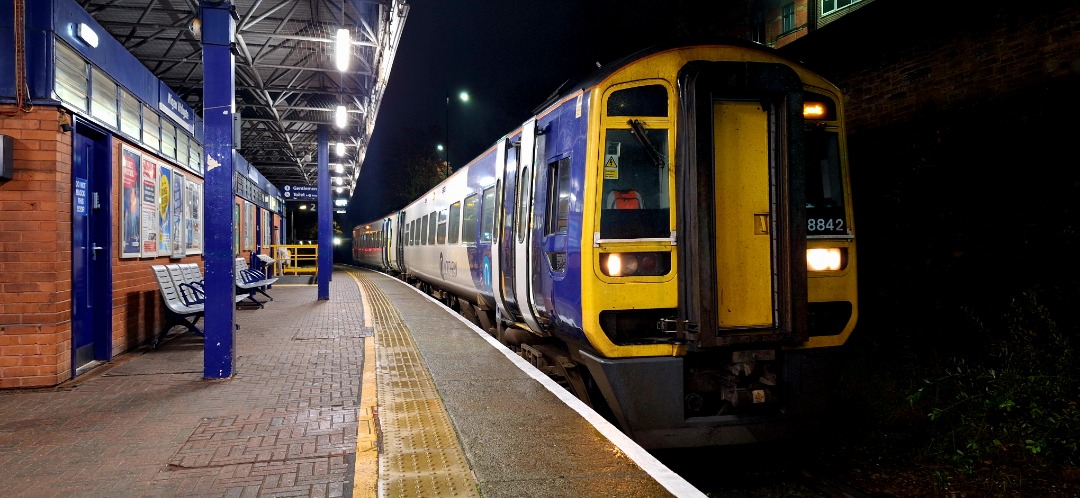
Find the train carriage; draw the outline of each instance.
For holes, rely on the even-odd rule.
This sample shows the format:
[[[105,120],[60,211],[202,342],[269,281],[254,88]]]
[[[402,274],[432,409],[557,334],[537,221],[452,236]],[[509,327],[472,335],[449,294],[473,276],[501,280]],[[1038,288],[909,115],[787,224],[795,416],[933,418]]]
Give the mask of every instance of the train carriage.
[[[429,193],[375,225],[396,230],[396,248],[383,242],[384,265],[440,296],[607,415],[644,447],[673,447],[751,442],[796,434],[823,412],[835,360],[835,347],[843,344],[854,328],[857,313],[855,242],[839,90],[818,75],[762,47],[745,43],[655,48],[610,64],[559,97]]]

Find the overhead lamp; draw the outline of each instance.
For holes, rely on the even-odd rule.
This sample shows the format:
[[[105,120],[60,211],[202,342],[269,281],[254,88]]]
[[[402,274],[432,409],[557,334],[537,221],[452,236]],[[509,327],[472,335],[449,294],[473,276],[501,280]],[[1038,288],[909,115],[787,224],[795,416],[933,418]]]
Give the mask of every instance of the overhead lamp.
[[[349,30],[344,28],[338,28],[336,35],[335,58],[335,66],[340,71],[347,71],[349,66],[351,51],[351,40]]]
[[[339,207],[342,206],[347,206],[348,204],[348,200],[346,199],[335,199],[334,204]]]
[[[339,141],[336,145],[336,148],[335,148],[337,156],[341,157],[345,155],[345,151],[346,151],[344,143]]]
[[[336,185],[343,185],[344,181],[344,179],[340,177],[335,177],[334,180]]]
[[[342,187],[336,187],[335,189],[335,193],[339,194],[343,193],[344,188]]]
[[[344,105],[338,105],[335,110],[335,123],[338,128],[344,128],[347,123],[347,113],[346,109]]]
[[[78,38],[80,39],[92,48],[98,48],[99,40],[97,33],[88,25],[84,23],[79,23],[77,33]]]
[[[344,172],[344,165],[340,163],[339,163],[335,165],[335,172],[338,174],[343,174]]]

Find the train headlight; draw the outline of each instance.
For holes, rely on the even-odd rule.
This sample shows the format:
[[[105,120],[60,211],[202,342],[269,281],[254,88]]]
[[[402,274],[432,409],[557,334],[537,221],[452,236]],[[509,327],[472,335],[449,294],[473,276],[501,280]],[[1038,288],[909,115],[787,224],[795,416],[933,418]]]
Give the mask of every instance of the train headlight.
[[[806,255],[807,261],[807,269],[810,271],[834,271],[842,269],[844,265],[844,251],[840,248],[809,248]]]
[[[670,267],[670,253],[664,252],[638,252],[634,253],[601,253],[600,258],[601,271],[606,275],[612,277],[633,276],[656,276],[668,274]]]

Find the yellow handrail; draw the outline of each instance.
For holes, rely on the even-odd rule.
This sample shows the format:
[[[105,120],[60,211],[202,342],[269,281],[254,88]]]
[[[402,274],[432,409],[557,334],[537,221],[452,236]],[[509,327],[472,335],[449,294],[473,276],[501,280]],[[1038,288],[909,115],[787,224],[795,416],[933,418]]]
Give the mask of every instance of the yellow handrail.
[[[276,275],[290,274],[296,275],[303,273],[317,274],[318,260],[318,245],[309,244],[270,244],[271,256],[278,262],[274,265]]]

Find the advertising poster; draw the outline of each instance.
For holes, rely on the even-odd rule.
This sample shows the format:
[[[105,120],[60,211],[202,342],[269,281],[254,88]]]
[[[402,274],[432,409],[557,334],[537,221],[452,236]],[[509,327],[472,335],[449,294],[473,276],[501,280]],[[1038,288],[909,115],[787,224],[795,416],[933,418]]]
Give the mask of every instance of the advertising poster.
[[[238,227],[240,219],[240,205],[235,203],[234,202],[233,219],[233,226]],[[239,254],[240,248],[240,242],[241,234],[239,228],[234,233],[234,254]]]
[[[185,227],[186,254],[199,254],[203,251],[201,249],[202,235],[202,209],[201,205],[202,201],[202,185],[193,181],[188,181],[185,185],[185,211],[184,215]]]
[[[186,248],[183,234],[184,220],[184,211],[185,177],[178,172],[180,171],[174,171],[172,177],[171,189],[172,195],[170,206],[170,214],[172,231],[171,242],[171,256],[174,258],[183,258]]]
[[[160,224],[158,215],[157,182],[158,165],[153,161],[147,158],[143,158],[142,173],[141,214],[142,236],[141,256],[146,257],[157,257]]]
[[[172,171],[163,165],[160,168],[160,172],[158,180],[158,221],[160,228],[160,233],[158,241],[158,252],[163,255],[171,254],[172,223],[171,222],[171,209],[172,193],[171,189]]]
[[[140,242],[141,238],[140,227],[141,205],[139,198],[140,157],[137,152],[124,146],[122,153],[121,178],[121,221],[122,231],[120,249],[120,258],[136,258],[140,256]]]
[[[244,241],[244,250],[249,251],[254,250],[255,242],[255,206],[251,203],[247,201],[244,201],[244,219],[243,223]]]

